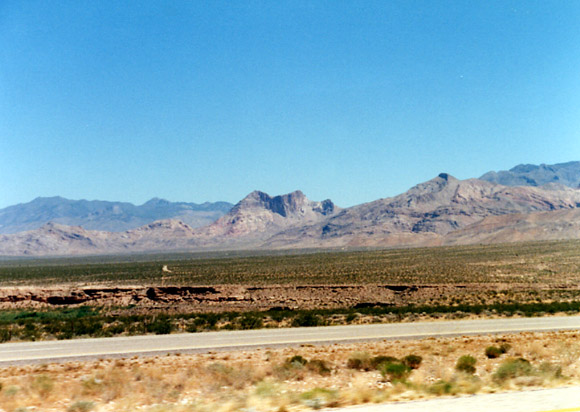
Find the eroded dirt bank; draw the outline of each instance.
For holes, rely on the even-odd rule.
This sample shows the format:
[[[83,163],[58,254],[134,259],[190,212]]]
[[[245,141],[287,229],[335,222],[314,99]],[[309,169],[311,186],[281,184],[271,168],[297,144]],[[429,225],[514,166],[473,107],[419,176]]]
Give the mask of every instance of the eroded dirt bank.
[[[412,304],[417,305],[451,304],[458,303],[472,304],[501,303],[516,300],[520,302],[542,299],[573,298],[580,294],[580,287],[576,285],[549,285],[509,284],[427,285],[386,285],[366,285],[254,286],[238,286],[228,285],[187,287],[183,286],[89,287],[59,287],[47,288],[25,287],[10,287],[0,288],[0,309],[36,307],[58,307],[74,305],[115,306],[133,306],[145,308],[172,308],[180,310],[211,311],[244,310],[265,310],[273,308],[305,309],[347,307],[363,307],[371,305],[385,305],[400,306]]]

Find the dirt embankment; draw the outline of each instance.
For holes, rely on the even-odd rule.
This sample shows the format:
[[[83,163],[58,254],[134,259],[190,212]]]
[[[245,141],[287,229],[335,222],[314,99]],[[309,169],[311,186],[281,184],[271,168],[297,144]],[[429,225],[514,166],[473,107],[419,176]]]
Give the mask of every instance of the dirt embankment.
[[[0,288],[0,309],[73,306],[80,305],[109,306],[132,306],[146,308],[172,308],[176,310],[210,311],[247,310],[265,310],[275,308],[302,309],[349,307],[362,307],[374,305],[390,305],[395,306],[437,304],[502,302],[514,297],[525,298],[548,292],[571,292],[570,286],[556,285],[542,285],[530,290],[530,285],[482,284],[469,284],[467,285],[364,285],[244,286],[227,285],[186,287],[180,286],[96,287],[76,287],[30,288],[22,287]]]

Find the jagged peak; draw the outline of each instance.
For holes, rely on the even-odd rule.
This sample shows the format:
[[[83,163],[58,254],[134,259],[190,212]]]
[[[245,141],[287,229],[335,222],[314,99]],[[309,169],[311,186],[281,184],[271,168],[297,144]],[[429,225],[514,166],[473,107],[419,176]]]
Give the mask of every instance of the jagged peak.
[[[261,208],[268,210],[283,217],[287,217],[296,213],[304,213],[304,211],[311,208],[314,212],[319,213],[324,215],[333,213],[335,209],[335,205],[328,199],[322,202],[311,202],[301,190],[296,190],[286,194],[274,196],[273,197],[266,193],[261,191],[255,190],[249,194],[236,205],[229,214],[234,215],[243,210]]]
[[[285,194],[273,196],[269,195],[268,193],[257,190],[254,190],[245,197],[240,203],[249,200],[270,201],[277,198],[284,199],[307,199],[303,192],[300,190],[296,190],[292,192]]]

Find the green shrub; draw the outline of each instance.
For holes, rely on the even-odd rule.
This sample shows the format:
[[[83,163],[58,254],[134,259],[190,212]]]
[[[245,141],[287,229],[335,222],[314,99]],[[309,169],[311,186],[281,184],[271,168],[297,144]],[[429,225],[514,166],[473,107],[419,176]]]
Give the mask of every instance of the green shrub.
[[[444,380],[440,380],[430,385],[427,389],[427,391],[432,394],[441,396],[442,395],[451,394],[455,393],[455,389],[453,384],[450,382]]]
[[[253,314],[246,314],[240,318],[239,325],[240,329],[246,330],[251,329],[258,329],[263,327],[263,319],[257,315]]]
[[[477,361],[473,356],[469,355],[464,355],[459,358],[456,364],[455,369],[458,371],[467,373],[472,374],[474,374],[476,370],[475,365]]]
[[[401,363],[384,363],[379,366],[379,371],[383,377],[383,378],[388,377],[391,382],[396,381],[404,381],[408,377],[412,370],[410,367]]]
[[[490,346],[485,349],[485,354],[487,357],[488,358],[492,359],[500,357],[504,352],[499,348],[494,346]]]
[[[298,314],[292,321],[292,326],[297,327],[304,327],[323,326],[325,323],[322,317],[319,316],[310,312],[307,312]]]
[[[162,334],[170,334],[173,329],[173,325],[169,319],[156,319],[150,323],[146,324],[146,331],[150,333],[154,333],[159,335]]]
[[[0,343],[7,342],[11,340],[12,338],[12,332],[10,328],[8,327],[9,328],[4,328],[0,329]]]
[[[402,359],[402,363],[407,366],[411,369],[418,369],[420,365],[422,362],[422,357],[417,355],[411,354],[406,356]]]
[[[522,376],[530,376],[534,374],[534,369],[530,363],[530,362],[523,358],[510,358],[502,362],[492,376],[493,381],[500,384],[510,379]]]
[[[357,320],[358,314],[354,313],[350,313],[346,316],[345,321],[347,323],[352,323],[356,318]]]
[[[336,401],[338,397],[337,391],[323,388],[315,388],[303,393],[300,397],[304,404],[309,407],[313,409],[319,409],[323,407],[331,407],[336,405]]]
[[[379,355],[370,359],[370,364],[373,369],[378,369],[381,364],[386,363],[398,363],[399,361],[397,358],[390,356]]]

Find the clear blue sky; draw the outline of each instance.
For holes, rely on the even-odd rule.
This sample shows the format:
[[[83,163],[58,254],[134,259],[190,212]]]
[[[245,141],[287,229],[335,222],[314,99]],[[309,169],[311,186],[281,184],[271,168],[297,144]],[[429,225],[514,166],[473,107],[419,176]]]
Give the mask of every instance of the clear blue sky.
[[[398,194],[445,171],[459,178],[476,177],[490,170],[506,169],[521,163],[556,163],[580,159],[580,1],[572,1],[266,1],[160,1],[1,0],[0,5],[0,208],[42,196],[128,201],[139,204],[155,196],[175,201],[229,201],[235,203],[256,188],[274,195],[300,189],[312,200],[330,198],[343,207]]]

